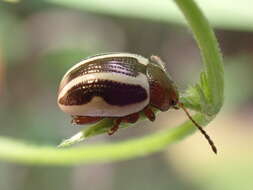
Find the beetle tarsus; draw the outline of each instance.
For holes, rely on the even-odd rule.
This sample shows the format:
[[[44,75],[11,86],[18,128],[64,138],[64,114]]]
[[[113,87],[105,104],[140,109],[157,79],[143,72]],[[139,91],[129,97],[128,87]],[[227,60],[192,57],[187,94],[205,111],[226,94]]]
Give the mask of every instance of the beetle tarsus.
[[[154,121],[156,118],[155,114],[150,107],[147,107],[143,110],[145,115],[150,121]]]
[[[122,120],[121,118],[117,119],[116,119],[113,127],[109,129],[108,134],[109,135],[111,136],[112,135],[119,129],[119,126]]]

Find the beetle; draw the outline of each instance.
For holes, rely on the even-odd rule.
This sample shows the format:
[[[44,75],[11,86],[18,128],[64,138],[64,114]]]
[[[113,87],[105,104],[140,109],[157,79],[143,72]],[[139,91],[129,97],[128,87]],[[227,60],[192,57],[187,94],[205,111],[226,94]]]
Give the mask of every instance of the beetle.
[[[58,96],[57,101],[59,106],[62,111],[72,116],[72,124],[78,125],[95,123],[104,118],[112,118],[114,122],[113,126],[109,129],[108,134],[111,135],[117,131],[122,122],[129,123],[135,123],[139,118],[141,112],[151,121],[155,121],[155,114],[152,109],[155,108],[163,112],[171,108],[182,108],[200,131],[204,134],[215,153],[217,152],[213,142],[207,134],[193,119],[179,100],[179,94],[175,84],[166,71],[164,62],[157,56],[152,56],[148,59],[140,55],[129,53],[105,53],[86,58],[69,69],[63,77],[58,88]]]

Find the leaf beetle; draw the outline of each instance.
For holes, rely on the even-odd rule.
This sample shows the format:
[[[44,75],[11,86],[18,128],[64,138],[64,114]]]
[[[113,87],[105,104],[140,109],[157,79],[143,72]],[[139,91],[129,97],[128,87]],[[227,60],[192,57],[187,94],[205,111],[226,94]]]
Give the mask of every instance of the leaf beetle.
[[[158,56],[152,56],[148,59],[136,54],[126,53],[108,53],[106,54],[101,54],[86,58],[69,69],[63,77],[58,88],[58,96],[57,101],[59,106],[62,111],[72,116],[72,123],[78,125],[95,123],[104,118],[110,118],[114,119],[114,124],[107,133],[111,135],[117,131],[122,122],[129,123],[135,123],[139,118],[141,111],[151,121],[155,121],[155,115],[152,109],[153,107],[164,112],[171,108],[182,108],[190,119],[207,139],[213,150],[216,154],[217,150],[213,142],[204,130],[195,122],[186,109],[179,101],[179,93],[173,81],[166,71],[164,62]]]

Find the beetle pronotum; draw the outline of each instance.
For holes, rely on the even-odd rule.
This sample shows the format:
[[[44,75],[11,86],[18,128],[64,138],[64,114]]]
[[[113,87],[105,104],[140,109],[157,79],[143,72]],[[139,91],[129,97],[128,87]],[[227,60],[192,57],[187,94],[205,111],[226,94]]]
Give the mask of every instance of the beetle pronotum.
[[[61,110],[72,116],[72,123],[81,125],[94,123],[104,118],[110,118],[114,119],[114,124],[108,132],[109,136],[117,131],[121,122],[134,123],[139,119],[139,115],[142,111],[146,117],[151,121],[155,121],[155,115],[151,108],[153,107],[162,111],[167,111],[170,107],[177,109],[182,108],[190,119],[206,138],[215,153],[218,152],[213,142],[204,130],[195,122],[186,109],[183,104],[179,102],[179,94],[174,83],[165,70],[164,64],[160,58],[156,56],[151,56],[151,58],[147,59],[139,55],[128,53],[109,53],[107,54],[102,54],[89,57],[70,68],[64,76],[60,84],[58,92],[58,104]]]

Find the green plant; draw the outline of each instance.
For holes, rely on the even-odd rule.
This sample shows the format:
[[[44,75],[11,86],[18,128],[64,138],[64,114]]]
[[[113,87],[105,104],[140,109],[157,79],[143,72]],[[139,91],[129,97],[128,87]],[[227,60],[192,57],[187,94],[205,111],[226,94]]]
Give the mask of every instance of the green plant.
[[[118,160],[123,160],[139,156],[143,156],[161,150],[170,144],[182,139],[196,130],[191,121],[188,121],[175,128],[163,131],[136,139],[127,140],[122,142],[93,145],[63,149],[57,148],[50,146],[38,146],[25,143],[4,137],[0,137],[0,159],[11,161],[33,164],[64,165],[68,165],[84,163],[99,162],[108,162]],[[224,83],[223,68],[222,60],[217,41],[213,32],[207,21],[200,10],[196,5],[193,0],[174,0],[184,15],[191,29],[199,47],[202,55],[204,68],[200,76],[200,81],[195,85],[187,90],[181,97],[181,101],[189,108],[199,112],[192,117],[201,125],[206,125],[216,116],[223,104]],[[82,131],[73,137],[67,144],[79,141],[86,137],[102,133],[110,126],[112,120],[106,119],[88,129],[88,131]]]

